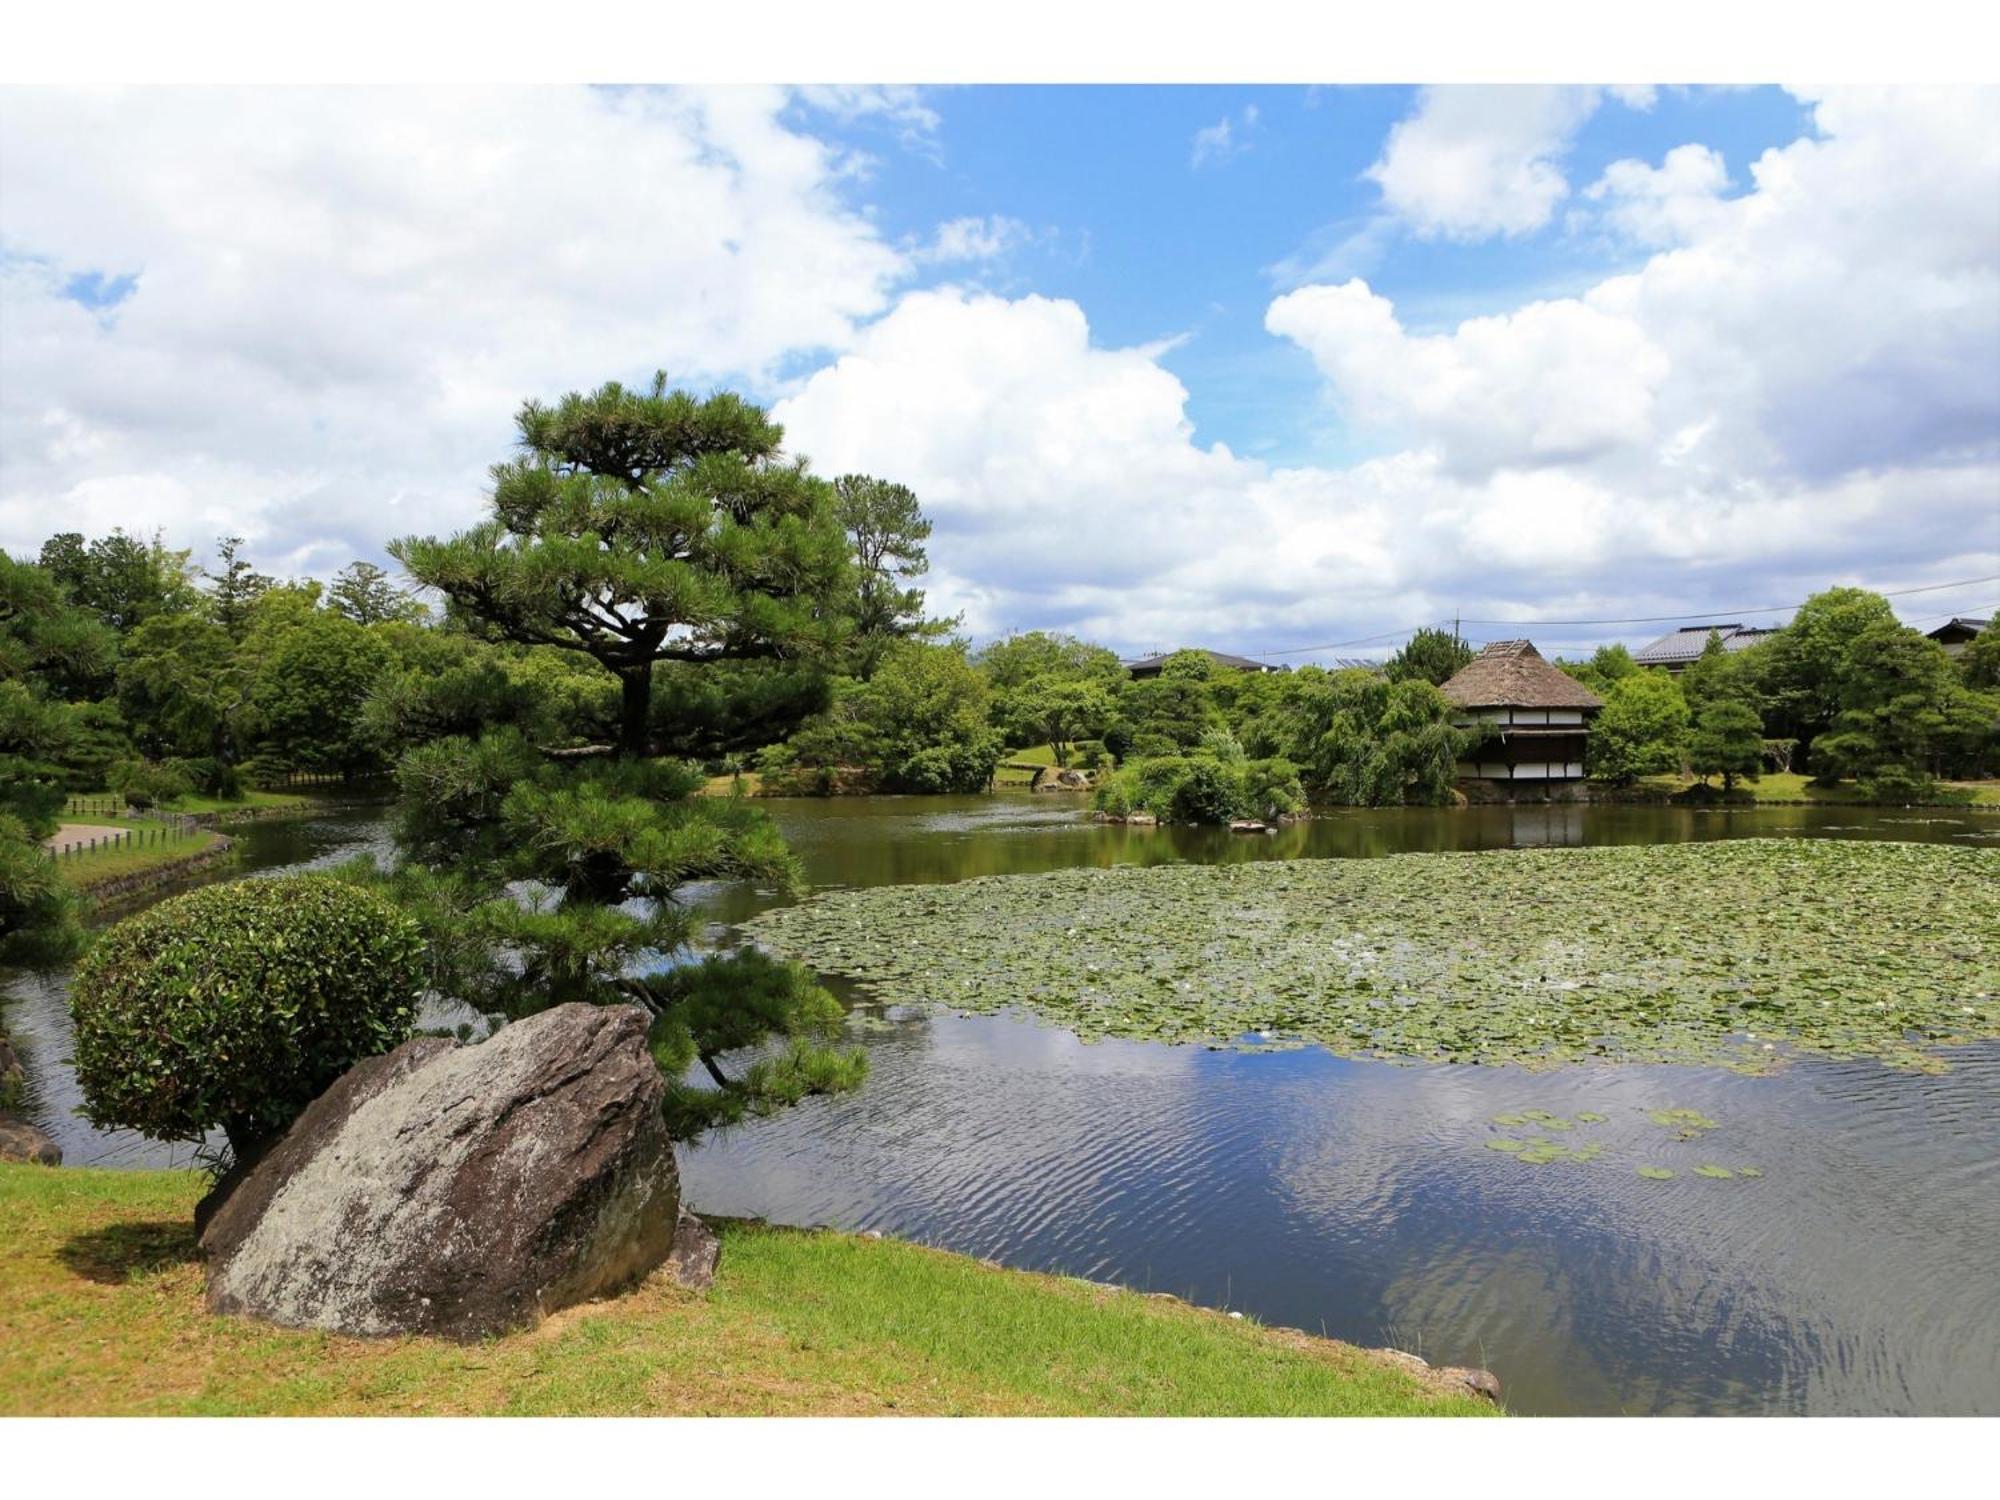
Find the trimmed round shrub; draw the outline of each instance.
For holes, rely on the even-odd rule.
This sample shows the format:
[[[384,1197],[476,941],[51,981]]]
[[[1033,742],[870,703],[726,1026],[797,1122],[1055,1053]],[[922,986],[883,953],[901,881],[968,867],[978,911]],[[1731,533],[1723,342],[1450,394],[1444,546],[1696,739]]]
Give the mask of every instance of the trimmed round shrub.
[[[415,923],[380,895],[326,876],[302,876],[214,885],[166,901],[110,929],[79,965],[71,989],[75,1063],[87,1118],[99,1126],[129,1128],[159,1140],[195,1140],[220,1127],[239,1157],[284,1130],[311,1101],[354,1063],[399,1045],[415,1026],[423,944]]]

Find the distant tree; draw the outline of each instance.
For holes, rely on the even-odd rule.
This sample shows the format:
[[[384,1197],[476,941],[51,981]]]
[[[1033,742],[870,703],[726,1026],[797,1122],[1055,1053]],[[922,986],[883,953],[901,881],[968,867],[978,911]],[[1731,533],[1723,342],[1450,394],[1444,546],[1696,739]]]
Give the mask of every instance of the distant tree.
[[[782,430],[759,409],[729,393],[703,399],[668,389],[662,374],[645,393],[611,383],[588,395],[572,393],[552,407],[529,401],[517,416],[522,454],[495,467],[491,519],[446,541],[405,537],[388,550],[420,584],[440,591],[470,627],[492,637],[584,653],[621,682],[620,752],[631,757],[647,753],[655,664],[783,657],[830,649],[830,627],[851,572],[830,485],[780,456]]]
[[[1624,645],[1615,643],[1598,647],[1587,662],[1570,662],[1558,660],[1555,664],[1568,675],[1590,688],[1600,696],[1606,696],[1619,681],[1643,670]]]
[[[216,621],[233,640],[240,640],[248,629],[252,606],[275,582],[270,576],[256,572],[249,562],[239,555],[244,539],[236,536],[226,536],[218,540],[218,570],[204,573],[211,581],[210,606]]]
[[[1711,630],[1700,654],[1681,674],[1678,684],[1691,713],[1697,716],[1710,704],[1724,700],[1745,703],[1756,709],[1758,696],[1755,679],[1756,662],[1728,649],[1717,631]]]
[[[1813,742],[1812,763],[1818,780],[1830,782],[1846,775],[1867,783],[1893,767],[1925,780],[1939,769],[1939,762],[1966,733],[1976,733],[1985,715],[1983,701],[1963,687],[1942,647],[1913,630],[1893,622],[1873,625],[1852,640],[1837,678],[1837,709],[1831,730]]]
[[[41,551],[41,564],[73,603],[92,612],[104,624],[123,634],[159,614],[181,612],[197,603],[188,552],[168,550],[156,534],[149,544],[119,530],[87,542],[79,532],[62,533],[47,540]]]
[[[424,606],[395,586],[387,572],[373,563],[358,559],[337,575],[329,595],[329,602],[334,609],[357,624],[368,626],[390,621],[415,621],[425,616]]]
[[[15,818],[30,836],[40,838],[52,832],[65,799],[66,780],[62,760],[72,743],[75,731],[72,711],[64,704],[47,700],[21,679],[0,679],[0,812]]]
[[[1417,631],[1389,660],[1383,670],[1390,682],[1418,679],[1439,687],[1470,662],[1475,655],[1470,646],[1453,632],[1440,629],[1426,628]]]
[[[1002,728],[1017,745],[1050,744],[1056,766],[1067,768],[1075,741],[1100,736],[1113,713],[1113,697],[1102,678],[1044,675],[1002,693],[996,699],[996,712]]]
[[[1206,651],[1190,648],[1182,648],[1171,653],[1160,665],[1159,678],[1207,683],[1213,678],[1217,670],[1214,660]]]
[[[928,570],[925,542],[931,534],[931,523],[922,515],[916,495],[907,486],[852,473],[834,480],[837,516],[850,544],[856,579],[852,637],[847,645],[851,674],[865,681],[872,676],[888,648],[900,639],[933,638],[949,631],[956,621],[927,621],[924,590],[905,585]]]
[[[1964,647],[1957,660],[1962,679],[1967,686],[1979,690],[2000,688],[2000,621],[1992,622]]]
[[[1687,756],[1692,770],[1705,781],[1709,775],[1722,775],[1724,791],[1733,790],[1738,777],[1756,780],[1762,763],[1763,744],[1762,727],[1756,711],[1744,702],[1725,698],[1708,703],[1696,718]]]
[[[380,638],[350,619],[330,611],[316,611],[280,637],[263,656],[250,687],[249,720],[261,753],[272,755],[286,766],[350,775],[380,765],[380,746],[364,721],[363,710],[369,696],[390,665],[390,650]]]
[[[1766,708],[1767,734],[1799,739],[1812,759],[1810,742],[1830,728],[1841,707],[1841,679],[1852,643],[1872,627],[1898,625],[1891,607],[1884,597],[1862,589],[1840,586],[1814,595],[1802,605],[1788,625],[1747,652],[1744,670],[1754,678],[1755,688]],[[1818,761],[1812,760],[1812,769],[1818,774]]]
[[[865,682],[841,678],[835,702],[792,737],[777,759],[787,764],[811,768],[859,767],[868,772],[868,784],[882,791],[916,793],[969,792],[987,788],[1005,742],[990,723],[989,689],[985,676],[969,662],[962,646],[903,641],[888,648],[874,677]]]
[[[1442,804],[1450,799],[1457,761],[1472,737],[1451,725],[1452,709],[1435,686],[1418,677],[1392,683],[1376,672],[1358,669],[1331,672],[1310,666],[1288,676],[1283,700],[1269,721],[1278,756],[1298,766],[1306,787],[1321,799],[1352,805]]]
[[[1689,710],[1678,683],[1666,673],[1636,670],[1612,682],[1588,739],[1589,774],[1617,784],[1629,784],[1639,776],[1679,770],[1691,727]]]
[[[1115,690],[1127,676],[1115,653],[1101,646],[1084,642],[1071,635],[1031,631],[989,644],[973,658],[988,677],[996,693],[1004,693],[1040,676],[1092,678]]]
[[[1127,739],[1135,740],[1142,736],[1163,737],[1184,750],[1198,746],[1206,733],[1224,723],[1215,705],[1211,678],[1163,671],[1158,676],[1130,682],[1118,696],[1115,717]]]
[[[252,680],[225,627],[196,613],[176,613],[151,617],[130,634],[118,672],[118,705],[141,748],[152,758],[171,756],[209,757],[230,766],[242,759],[242,720]]]

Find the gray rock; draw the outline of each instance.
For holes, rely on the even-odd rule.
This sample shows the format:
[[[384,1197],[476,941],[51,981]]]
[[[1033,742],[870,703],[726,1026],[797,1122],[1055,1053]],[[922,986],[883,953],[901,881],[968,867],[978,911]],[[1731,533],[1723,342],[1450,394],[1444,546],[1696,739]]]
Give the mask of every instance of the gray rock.
[[[0,1162],[24,1163],[48,1166],[60,1166],[63,1158],[61,1149],[45,1132],[23,1120],[13,1116],[0,1116]]]
[[[555,1309],[620,1290],[669,1258],[680,1222],[677,1173],[661,1109],[665,1084],[646,1046],[647,1016],[636,1008],[569,1004],[510,1025],[478,1046],[422,1037],[351,1069],[303,1113],[283,1138],[208,1204],[200,1242],[208,1261],[208,1304],[213,1311],[362,1336],[420,1333],[470,1340],[533,1323]]]
[[[720,1239],[713,1230],[683,1205],[680,1210],[678,1224],[664,1269],[680,1286],[702,1291],[712,1285],[721,1250]]]

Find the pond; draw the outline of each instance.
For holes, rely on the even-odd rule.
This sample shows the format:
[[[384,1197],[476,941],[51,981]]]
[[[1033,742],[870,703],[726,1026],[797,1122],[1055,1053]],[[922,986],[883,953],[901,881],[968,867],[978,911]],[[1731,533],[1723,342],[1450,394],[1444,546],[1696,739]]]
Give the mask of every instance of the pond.
[[[684,1156],[688,1196],[703,1211],[888,1232],[1015,1264],[1174,1293],[1274,1322],[1496,1370],[1513,1410],[1540,1413],[2000,1413],[2000,1044],[1952,1049],[1948,1071],[1928,1076],[1861,1062],[1801,1061],[1763,1078],[1708,1067],[1583,1065],[1534,1074],[1513,1067],[1401,1066],[1337,1058],[1318,1050],[1244,1054],[1113,1039],[1091,1044],[1027,1018],[883,1008],[846,986],[873,1070],[862,1092],[747,1126]],[[1091,825],[1071,800],[1020,795],[769,803],[819,886],[934,882],[1081,866],[1776,837],[1886,839],[1993,848],[2000,817],[1947,810],[1777,808],[1722,812],[1621,806],[1355,811],[1263,836]],[[76,1164],[161,1165],[174,1155],[133,1137],[97,1133],[74,1117],[60,979],[14,978],[7,1020],[31,1061],[34,1114]],[[293,869],[384,843],[379,812],[357,809],[242,830],[243,870]],[[1536,1167],[1489,1148],[1493,1117],[1530,1110],[1581,1121],[1604,1159]],[[780,898],[744,886],[702,890],[714,941]],[[1715,1126],[1684,1143],[1651,1118],[1656,1110],[1694,1110]],[[1692,1169],[1702,1162],[1755,1163],[1761,1175],[1712,1179]],[[1671,1181],[1637,1176],[1642,1160],[1676,1169]]]

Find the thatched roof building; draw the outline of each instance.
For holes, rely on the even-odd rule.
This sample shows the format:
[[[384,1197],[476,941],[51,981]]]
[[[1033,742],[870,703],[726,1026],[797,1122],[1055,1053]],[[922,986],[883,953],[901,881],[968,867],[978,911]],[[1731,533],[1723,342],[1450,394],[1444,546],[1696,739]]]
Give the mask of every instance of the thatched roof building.
[[[1549,782],[1582,779],[1590,718],[1604,705],[1595,693],[1542,658],[1529,640],[1493,642],[1441,687],[1442,695],[1460,711],[1455,717],[1460,726],[1483,728],[1485,737],[1459,765],[1459,776],[1484,780]]]

